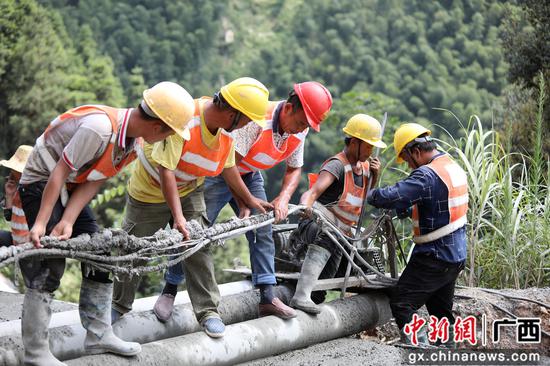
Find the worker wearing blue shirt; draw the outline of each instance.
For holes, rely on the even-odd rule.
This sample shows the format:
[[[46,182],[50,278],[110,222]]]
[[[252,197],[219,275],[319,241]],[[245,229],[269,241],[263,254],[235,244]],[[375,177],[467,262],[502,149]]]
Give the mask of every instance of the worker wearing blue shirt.
[[[439,319],[446,317],[451,325],[451,335],[454,322],[452,311],[455,284],[458,275],[463,268],[466,257],[466,219],[468,204],[468,194],[467,177],[463,169],[446,154],[437,150],[435,141],[431,138],[431,131],[418,124],[410,123],[401,126],[395,133],[394,142],[398,163],[406,162],[413,171],[407,178],[391,186],[372,190],[368,197],[368,202],[377,208],[395,209],[400,217],[412,215],[414,232],[413,239],[415,244],[410,261],[403,272],[390,301],[392,313],[401,331],[402,340],[410,343],[410,338],[403,331],[404,326],[411,321],[414,313],[425,304],[429,313]],[[424,342],[428,340],[418,338]]]

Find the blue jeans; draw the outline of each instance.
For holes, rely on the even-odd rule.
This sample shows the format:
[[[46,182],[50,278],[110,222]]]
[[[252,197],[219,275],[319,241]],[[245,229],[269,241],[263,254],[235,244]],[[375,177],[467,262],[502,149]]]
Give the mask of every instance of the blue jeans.
[[[274,273],[274,259],[275,251],[274,242],[272,236],[272,226],[268,225],[257,229],[249,231],[245,234],[249,244],[251,267],[252,265],[252,281],[254,285],[271,284],[276,284],[276,279]],[[204,185],[204,195],[206,206],[208,219],[212,225],[215,221],[221,210],[228,202],[235,213],[239,215],[239,210],[225,181],[221,175],[214,177],[206,177]],[[267,200],[264,185],[264,181],[260,172],[246,174],[242,176],[243,181],[253,196],[263,200]],[[168,268],[170,269],[165,273],[165,279],[168,283],[175,284],[180,284],[184,279],[181,265]],[[257,214],[254,210],[251,214]]]

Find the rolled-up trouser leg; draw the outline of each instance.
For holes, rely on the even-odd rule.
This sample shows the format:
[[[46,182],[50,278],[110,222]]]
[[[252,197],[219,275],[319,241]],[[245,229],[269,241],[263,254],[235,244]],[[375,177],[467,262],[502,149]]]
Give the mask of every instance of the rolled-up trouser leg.
[[[195,220],[200,222],[203,227],[206,227],[210,225],[209,219],[205,211],[206,210],[204,194],[206,184],[204,186],[200,186],[185,196],[181,197],[180,201],[182,208],[182,213],[187,221]],[[183,268],[185,263],[181,262],[168,268],[164,275],[165,282],[174,285],[178,285],[184,282],[185,278],[185,274]],[[216,192],[209,191],[214,197]],[[170,257],[171,261],[176,257]]]
[[[274,260],[275,252],[275,246],[272,234],[272,226],[270,224],[247,232],[246,235],[249,245],[252,274],[252,281],[254,285],[272,285],[276,284]],[[254,172],[243,176],[244,182],[252,195],[257,198],[262,200],[267,201],[263,178],[260,172]],[[238,208],[234,200],[231,200],[231,206],[238,215]],[[254,215],[260,213],[253,209],[252,214]]]

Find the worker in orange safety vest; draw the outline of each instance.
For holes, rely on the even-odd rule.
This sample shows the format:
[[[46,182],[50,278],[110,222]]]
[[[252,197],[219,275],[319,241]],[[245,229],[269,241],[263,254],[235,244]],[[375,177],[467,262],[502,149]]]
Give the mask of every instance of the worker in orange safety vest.
[[[244,183],[252,195],[261,200],[267,200],[261,171],[269,169],[282,162],[287,163],[279,195],[272,201],[276,222],[286,218],[288,210],[288,203],[299,183],[303,164],[304,142],[310,127],[317,131],[329,112],[332,104],[332,97],[327,88],[314,80],[295,84],[286,100],[269,103],[265,117],[265,126],[250,124],[234,132],[236,159],[236,166],[232,168],[239,181]],[[272,289],[276,281],[274,271],[274,248],[271,224],[246,233],[249,245],[253,284],[260,289],[259,316],[274,315],[284,319],[296,317],[296,312],[274,295]],[[213,224],[221,210],[228,202],[238,216],[245,217],[251,211],[231,193],[229,181],[223,177],[207,177],[205,184],[205,199],[209,221]],[[181,283],[182,277],[176,268],[171,268],[167,275],[167,285]],[[173,302],[160,299],[155,306],[157,312],[170,313]]]
[[[455,285],[457,277],[464,267],[466,256],[466,228],[468,204],[468,179],[464,170],[447,154],[438,150],[430,130],[416,123],[407,123],[397,128],[394,138],[394,146],[398,163],[406,162],[412,172],[408,177],[390,186],[372,190],[367,201],[376,207],[396,210],[399,217],[411,217],[413,222],[413,241],[415,245],[410,259],[398,282],[390,300],[390,304],[394,318],[401,331],[401,338],[404,343],[412,343],[411,333],[405,332],[406,326],[420,307],[426,305],[429,314],[440,319],[446,318],[450,325],[448,347],[454,347],[453,326],[455,320],[452,310]],[[428,343],[425,329],[416,336],[419,343]]]
[[[192,114],[193,102],[188,92],[179,85],[171,82],[162,82],[143,92],[143,99],[137,108],[117,108],[100,105],[87,105],[74,108],[56,117],[37,140],[21,176],[18,188],[23,210],[30,229],[30,238],[36,248],[41,248],[40,239],[47,234],[63,240],[85,233],[92,234],[98,231],[99,227],[88,204],[105,181],[116,174],[135,158],[135,147],[139,145],[141,138],[152,144],[176,133],[184,137],[190,134],[184,127]],[[48,327],[52,314],[50,306],[54,291],[58,288],[65,269],[65,258],[44,258],[36,256],[20,259],[20,267],[27,289],[25,295],[21,322],[24,351],[24,364],[29,365],[64,365],[49,350]],[[91,268],[82,262],[82,282],[80,290],[79,311],[82,325],[86,330],[84,345],[85,351],[93,354],[110,352],[125,356],[135,355],[141,351],[141,346],[134,342],[126,342],[116,336],[112,330],[110,307],[112,292],[112,283],[107,272]]]
[[[379,158],[370,158],[373,147],[383,148],[387,146],[380,139],[381,125],[375,118],[365,114],[357,114],[350,118],[343,129],[345,146],[343,151],[326,160],[322,165],[319,174],[309,174],[310,189],[303,194],[300,201],[306,208],[305,218],[301,220],[297,228],[293,231],[291,240],[307,245],[307,250],[302,266],[295,293],[290,303],[291,306],[311,314],[318,314],[323,309],[315,303],[324,302],[324,291],[312,297],[312,291],[318,279],[332,278],[336,274],[343,254],[323,231],[317,220],[310,217],[312,206],[316,208],[323,216],[347,235],[352,235],[352,229],[358,223],[365,193],[369,186],[373,186],[377,180],[380,166]]]
[[[187,237],[189,234],[186,227],[187,220],[195,220],[204,227],[208,226],[205,203],[204,182],[206,177],[222,176],[228,181],[234,193],[245,205],[263,212],[273,206],[252,196],[240,179],[235,167],[233,132],[250,125],[263,126],[269,95],[267,88],[260,81],[244,76],[225,85],[212,97],[203,97],[195,100],[194,114],[188,124],[190,131],[189,142],[175,136],[167,142],[144,146],[143,150],[138,150],[138,161],[128,184],[128,198],[123,228],[133,235],[140,237],[151,235],[169,224]],[[209,248],[203,248],[165,272],[166,284],[153,309],[159,321],[166,322],[171,315],[177,291],[177,286],[185,277],[187,281],[187,290],[192,303],[196,319],[208,335],[215,338],[223,336],[225,328],[218,311],[220,296],[214,273],[213,261]],[[140,277],[134,276],[128,279],[116,280],[112,306],[114,319],[131,310]],[[171,277],[176,271],[182,280],[175,282]]]

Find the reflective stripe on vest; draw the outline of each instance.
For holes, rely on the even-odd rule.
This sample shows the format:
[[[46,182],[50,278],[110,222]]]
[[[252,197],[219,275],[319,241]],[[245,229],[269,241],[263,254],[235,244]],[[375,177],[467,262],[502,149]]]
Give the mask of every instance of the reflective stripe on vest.
[[[143,166],[147,173],[158,183],[160,183],[160,178],[158,169],[152,166],[148,159],[146,158],[145,154],[141,145],[137,145],[135,149],[139,161]]]
[[[201,116],[196,116],[189,125],[190,129],[191,139],[184,143],[180,160],[175,171],[176,181],[183,182],[195,180],[199,177],[219,175],[223,169],[232,147],[233,140],[230,134],[222,128],[218,140],[219,146],[215,149],[208,146],[203,142],[201,127]]]
[[[266,116],[266,124],[246,155],[242,159],[237,166],[241,174],[246,174],[254,171],[265,170],[269,169],[282,161],[286,160],[303,142],[307,134],[308,130],[295,134],[291,134],[282,144],[279,149],[275,144],[273,138],[273,115],[278,105],[286,102],[270,102]]]
[[[29,241],[29,230],[24,212],[22,208],[20,197],[17,191],[13,199],[12,208],[12,217],[10,223],[11,228],[12,238],[13,245],[23,244]]]
[[[48,137],[50,131],[75,118],[80,118],[92,114],[102,113],[106,114],[111,123],[112,133],[110,141],[101,157],[94,162],[90,168],[73,178],[71,183],[83,183],[87,181],[94,181],[106,179],[114,176],[129,163],[135,159],[135,153],[132,152],[122,158],[119,162],[115,163],[114,150],[116,142],[116,137],[119,127],[118,120],[122,118],[122,127],[123,129],[130,116],[130,109],[122,109],[99,105],[86,105],[71,109],[57,117],[48,127],[44,133],[42,143],[44,144]]]
[[[328,207],[334,214],[335,216],[345,224],[349,226],[355,225],[358,221],[363,202],[363,199],[367,185],[369,174],[369,162],[362,162],[363,178],[363,186],[360,187],[355,184],[352,168],[343,151],[327,160],[323,164],[323,166],[332,159],[337,159],[341,161],[344,166],[344,189],[337,203],[337,204]],[[310,174],[308,176],[310,183],[310,188],[318,178],[318,174]]]
[[[468,198],[468,191],[467,176],[463,169],[447,155],[443,155],[434,159],[431,163],[426,166],[435,172],[444,183],[448,191],[448,201],[449,223],[435,230],[421,235],[420,229],[418,205],[414,205],[412,214],[414,235],[412,240],[418,244],[422,244],[434,241],[452,233],[462,227],[467,223]]]
[[[190,130],[191,137],[189,141],[185,141],[182,148],[182,152],[177,166],[174,171],[176,182],[179,188],[189,185],[189,183],[200,177],[211,176],[216,176],[220,174],[231,151],[233,140],[230,134],[222,128],[218,139],[218,148],[212,148],[206,145],[203,141],[201,128],[201,124],[203,105],[207,98],[203,97],[195,100],[195,115],[188,125]],[[160,184],[159,173],[158,167],[153,167],[147,159],[142,151],[138,151],[138,156],[141,163],[149,174],[156,182]]]

